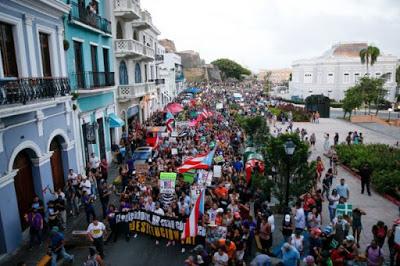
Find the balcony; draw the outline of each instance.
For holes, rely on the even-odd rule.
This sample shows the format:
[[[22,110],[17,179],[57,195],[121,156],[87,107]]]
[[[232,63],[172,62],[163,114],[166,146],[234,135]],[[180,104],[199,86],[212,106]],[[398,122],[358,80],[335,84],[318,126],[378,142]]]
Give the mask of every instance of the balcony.
[[[165,84],[165,79],[156,79],[154,80],[149,80],[149,82],[154,82],[156,86],[157,85],[160,85]]]
[[[115,50],[115,55],[118,57],[130,57],[137,60],[144,60],[153,61],[155,56],[155,52],[153,48],[146,46],[139,42],[135,40],[131,39],[117,39],[119,40],[115,40],[114,44]]]
[[[144,97],[142,96],[146,95],[146,83],[136,83],[138,84],[123,85],[119,85],[118,90],[118,98],[121,100],[125,100],[130,99]]]
[[[42,78],[30,78],[8,79],[0,79],[0,106],[4,106],[10,104],[21,104],[25,105],[29,102],[42,99],[48,99],[58,97],[65,96],[69,94],[71,89],[69,83],[68,78],[60,78],[44,77]]]
[[[113,86],[115,85],[114,76],[114,72],[81,72],[79,73],[72,73],[70,79],[71,88],[74,90],[90,90],[103,88]]]
[[[94,28],[108,34],[111,34],[111,22],[104,18],[96,14],[89,11],[89,9],[84,6],[81,6],[74,2],[70,2],[71,7],[71,11],[69,15],[69,21],[76,21],[84,24]]]
[[[157,34],[159,35],[160,33],[160,31],[153,25],[152,20],[151,14],[147,11],[146,10],[141,12],[141,16],[140,19],[137,20],[132,23],[132,26],[138,30],[142,30],[151,29]]]
[[[156,83],[152,82],[148,82],[147,84],[146,82],[146,93],[149,94],[155,93],[157,89],[156,87]]]
[[[134,0],[114,0],[114,14],[116,17],[120,17],[126,20],[132,20],[139,19],[141,15],[141,10],[138,1]]]

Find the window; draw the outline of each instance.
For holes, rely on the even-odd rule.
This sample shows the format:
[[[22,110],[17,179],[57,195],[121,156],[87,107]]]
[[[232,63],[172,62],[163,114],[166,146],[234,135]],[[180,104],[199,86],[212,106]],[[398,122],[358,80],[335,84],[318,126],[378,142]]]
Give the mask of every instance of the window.
[[[348,73],[344,73],[343,82],[343,83],[347,83],[346,84],[350,82],[350,74]]]
[[[50,77],[51,75],[51,67],[50,58],[49,39],[49,35],[44,33],[39,33],[40,44],[41,56],[42,62],[42,66],[43,76],[46,77]]]
[[[117,22],[116,29],[116,38],[119,39],[123,39],[123,33],[122,28],[120,22]]]
[[[354,76],[354,82],[357,83],[359,81],[360,77],[360,73],[355,73]]]
[[[0,53],[2,62],[4,77],[18,77],[18,69],[16,60],[16,56],[14,44],[12,25],[6,23],[0,22]]]
[[[332,73],[328,73],[327,79],[327,83],[329,84],[333,84],[334,82],[334,74]]]
[[[305,73],[304,76],[304,83],[312,83],[313,79],[312,81],[312,74],[310,73]]]
[[[392,74],[393,73],[389,72],[387,74],[386,72],[387,82],[392,82]]]

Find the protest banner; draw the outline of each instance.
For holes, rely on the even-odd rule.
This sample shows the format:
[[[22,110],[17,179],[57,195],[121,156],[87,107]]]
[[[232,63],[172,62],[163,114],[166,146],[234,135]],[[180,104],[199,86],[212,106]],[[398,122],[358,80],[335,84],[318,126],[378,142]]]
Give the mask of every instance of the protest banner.
[[[123,223],[129,223],[129,230],[134,233],[141,233],[153,236],[158,238],[162,238],[177,241],[181,241],[181,235],[183,231],[184,227],[185,221],[177,218],[173,218],[156,214],[155,213],[143,210],[134,210],[127,212],[120,212],[116,213],[115,217],[117,225],[119,226]],[[199,225],[198,232],[198,237],[190,237],[184,240],[184,244],[192,245],[196,245],[196,238],[204,241],[205,233],[205,229]],[[198,243],[201,241],[197,241]]]
[[[177,174],[176,173],[168,172],[161,172],[160,175],[159,185],[160,189],[160,193],[174,193],[175,191],[175,183]]]
[[[219,165],[214,165],[213,168],[213,176],[219,178],[222,176],[222,167]]]

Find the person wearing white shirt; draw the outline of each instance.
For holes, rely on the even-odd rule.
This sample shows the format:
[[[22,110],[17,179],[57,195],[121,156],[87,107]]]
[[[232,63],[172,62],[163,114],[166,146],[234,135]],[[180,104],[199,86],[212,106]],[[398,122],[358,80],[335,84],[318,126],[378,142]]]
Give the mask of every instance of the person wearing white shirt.
[[[74,173],[73,169],[69,169],[68,178],[68,180],[71,180],[73,186],[79,185],[78,184],[77,175],[78,174]]]
[[[225,253],[221,247],[220,247],[216,253],[215,251],[213,258],[213,262],[214,266],[226,266],[228,265],[228,261],[229,259],[227,253]]]
[[[103,251],[104,244],[103,239],[105,232],[106,228],[104,224],[103,223],[98,221],[97,218],[94,218],[92,223],[88,225],[87,232],[88,236],[95,246],[101,257],[104,258],[104,249]]]
[[[83,192],[87,192],[88,195],[91,195],[91,183],[87,177],[83,177],[83,180],[81,181],[80,186]]]
[[[155,205],[154,213],[159,215],[163,216],[165,215],[164,210],[160,207],[160,203],[158,202],[156,202]],[[156,239],[156,245],[159,245],[159,241],[160,240]]]
[[[100,163],[100,161],[98,157],[93,153],[92,152],[89,160],[89,164],[91,169],[97,169],[99,167]]]
[[[305,215],[304,210],[301,206],[301,202],[297,202],[296,204],[295,217],[294,215],[295,224],[295,228],[299,230],[303,231],[306,225],[306,219]]]

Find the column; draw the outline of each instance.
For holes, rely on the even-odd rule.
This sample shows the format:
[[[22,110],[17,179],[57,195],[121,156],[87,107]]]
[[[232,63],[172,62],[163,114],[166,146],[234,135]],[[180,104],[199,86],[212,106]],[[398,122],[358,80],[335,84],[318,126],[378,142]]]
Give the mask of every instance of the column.
[[[64,43],[64,31],[62,26],[57,26],[58,45],[60,56],[60,76],[63,77],[67,77],[66,62],[65,58]],[[69,45],[72,46],[72,44]],[[69,48],[72,49],[72,47]]]
[[[53,199],[53,195],[51,194],[49,190],[54,188],[52,176],[52,171],[50,161],[51,155],[52,157],[53,152],[50,152],[41,156],[42,157],[32,159],[33,166],[32,171],[35,192],[44,203],[45,207],[47,206],[47,202]]]
[[[34,46],[34,37],[32,24],[33,24],[34,17],[29,15],[25,15],[24,17],[24,21],[26,29],[27,35],[27,39],[28,51],[30,66],[30,73],[31,77],[38,77],[38,65],[36,59],[36,52]]]
[[[17,174],[17,170],[15,170],[1,177],[0,178],[0,254],[4,253],[8,253],[13,251],[18,248],[22,240],[21,226],[20,221],[19,215],[17,198],[15,189],[14,184],[14,178]]]

